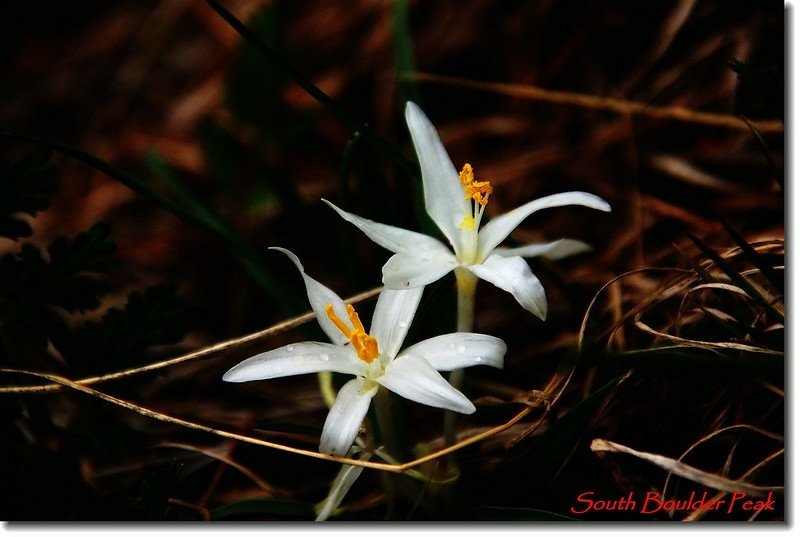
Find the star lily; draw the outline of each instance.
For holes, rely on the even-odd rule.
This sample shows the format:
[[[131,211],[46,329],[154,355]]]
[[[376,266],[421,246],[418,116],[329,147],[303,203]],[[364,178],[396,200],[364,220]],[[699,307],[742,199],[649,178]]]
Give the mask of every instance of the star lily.
[[[373,241],[394,253],[383,268],[383,282],[389,289],[400,289],[428,285],[455,269],[459,284],[472,281],[473,290],[477,277],[511,293],[522,306],[542,319],[546,318],[547,304],[543,287],[522,257],[538,256],[558,259],[588,250],[589,246],[581,241],[565,239],[539,244],[531,244],[517,248],[497,247],[526,217],[539,210],[568,205],[579,205],[610,212],[609,204],[597,196],[584,192],[565,192],[536,199],[493,219],[479,231],[480,225],[492,188],[488,181],[476,181],[471,165],[465,164],[461,172],[457,172],[433,125],[416,104],[407,102],[406,119],[421,168],[426,210],[450,243],[451,249],[440,241],[423,234],[375,222],[347,212],[326,201],[340,216],[360,229]]]
[[[423,289],[384,290],[377,301],[369,334],[352,305],[347,305],[331,290],[306,274],[298,258],[288,250],[275,248],[289,257],[302,274],[310,303],[320,325],[333,343],[306,342],[289,345],[248,358],[225,373],[223,380],[230,382],[243,382],[325,371],[356,375],[340,389],[326,419],[320,441],[320,452],[344,456],[352,446],[371,401],[380,385],[414,402],[467,414],[473,413],[476,409],[466,396],[451,386],[436,370],[449,371],[475,365],[486,365],[502,368],[506,346],[503,341],[492,336],[470,333],[452,333],[431,338],[400,350],[419,303]]]

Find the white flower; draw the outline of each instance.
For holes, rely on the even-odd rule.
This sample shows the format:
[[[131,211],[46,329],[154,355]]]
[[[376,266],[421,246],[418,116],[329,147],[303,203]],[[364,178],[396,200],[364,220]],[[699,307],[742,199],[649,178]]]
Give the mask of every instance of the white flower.
[[[288,250],[275,248],[288,256],[302,274],[310,303],[320,325],[333,343],[303,342],[286,346],[248,358],[231,369],[222,377],[227,382],[243,382],[325,371],[356,375],[340,389],[325,422],[320,443],[320,451],[342,456],[347,453],[357,435],[372,398],[382,386],[408,399],[431,406],[468,414],[475,411],[475,406],[460,392],[451,386],[436,370],[449,371],[475,365],[487,365],[502,368],[506,346],[503,341],[492,336],[469,333],[454,333],[438,336],[415,344],[399,352],[420,300],[423,289],[384,290],[377,301],[369,334],[365,329],[353,307],[345,304],[338,295],[306,274],[298,258]]]
[[[508,249],[497,247],[526,217],[538,210],[567,205],[580,205],[604,211],[611,211],[609,204],[595,195],[583,192],[565,192],[534,200],[493,219],[479,231],[481,219],[492,188],[488,181],[476,181],[471,166],[466,163],[461,173],[457,172],[432,124],[417,105],[408,101],[406,108],[406,118],[421,168],[426,210],[452,246],[452,250],[438,240],[423,234],[375,222],[344,211],[323,199],[344,218],[360,229],[371,239],[394,253],[383,268],[383,282],[390,289],[400,289],[428,285],[455,269],[466,271],[511,293],[522,306],[542,319],[546,317],[547,307],[544,289],[522,257],[544,256],[555,260],[591,249],[588,245],[580,241],[569,239]]]

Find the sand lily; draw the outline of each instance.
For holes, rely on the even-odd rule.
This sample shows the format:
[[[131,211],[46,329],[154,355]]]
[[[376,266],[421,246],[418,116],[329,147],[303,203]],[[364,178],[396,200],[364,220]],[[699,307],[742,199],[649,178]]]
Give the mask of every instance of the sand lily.
[[[597,196],[583,192],[565,192],[536,199],[493,219],[480,230],[480,223],[493,188],[489,182],[476,180],[472,167],[466,163],[460,173],[456,170],[432,124],[418,106],[409,101],[406,107],[406,119],[421,168],[426,210],[450,243],[451,248],[436,239],[423,234],[375,222],[344,211],[326,201],[346,220],[360,229],[371,239],[394,253],[383,268],[383,282],[390,289],[412,288],[432,283],[454,269],[460,289],[474,287],[479,277],[511,293],[524,308],[543,319],[548,311],[544,289],[523,258],[538,256],[558,259],[590,249],[585,243],[570,239],[563,239],[548,243],[526,245],[518,248],[502,248],[498,247],[525,218],[538,210],[567,205],[579,205],[610,212],[609,204]]]
[[[400,352],[401,347],[420,300],[422,288],[403,290],[384,290],[377,301],[369,334],[352,305],[346,305],[338,295],[306,274],[298,258],[288,250],[275,248],[288,256],[302,274],[310,303],[320,325],[333,343],[306,342],[289,345],[251,357],[230,369],[222,378],[229,382],[243,382],[325,371],[356,375],[340,389],[325,422],[320,443],[320,451],[341,456],[347,454],[356,437],[371,400],[382,386],[408,399],[427,405],[467,414],[475,411],[474,405],[460,392],[451,386],[436,370],[449,371],[475,365],[502,367],[506,346],[502,340],[491,336],[471,333],[454,333],[438,336],[415,344]]]

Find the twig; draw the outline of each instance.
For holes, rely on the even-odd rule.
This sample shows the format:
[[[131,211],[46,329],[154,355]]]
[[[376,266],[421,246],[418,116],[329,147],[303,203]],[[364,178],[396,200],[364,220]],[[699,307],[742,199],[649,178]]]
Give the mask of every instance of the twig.
[[[329,455],[322,453],[293,447],[214,428],[165,414],[115,397],[57,375],[24,370],[1,368],[0,372],[23,374],[39,377],[98,398],[150,418],[227,438],[312,458],[396,473],[400,473],[430,461],[435,460],[511,428],[533,411],[529,406],[525,408],[505,423],[461,441],[454,445],[403,464],[387,464]]]
[[[139,367],[119,371],[102,375],[75,380],[76,384],[89,385],[131,376],[202,358],[270,337],[277,334],[301,325],[314,319],[315,315],[312,311],[279,323],[260,331],[236,338],[231,339],[173,358]],[[28,386],[8,386],[0,387],[0,394],[7,393],[45,393],[63,390],[63,385],[59,383]],[[373,297],[380,293],[383,287],[378,287],[353,296],[346,299],[345,302],[355,304]]]
[[[626,114],[637,114],[662,119],[668,119],[690,123],[730,128],[738,130],[749,131],[753,127],[764,133],[776,133],[784,131],[784,123],[779,120],[748,121],[741,117],[725,114],[702,112],[678,106],[656,106],[634,101],[578,93],[550,90],[534,86],[508,83],[486,82],[420,72],[400,73],[400,79],[432,83],[506,95],[525,99],[611,111]]]

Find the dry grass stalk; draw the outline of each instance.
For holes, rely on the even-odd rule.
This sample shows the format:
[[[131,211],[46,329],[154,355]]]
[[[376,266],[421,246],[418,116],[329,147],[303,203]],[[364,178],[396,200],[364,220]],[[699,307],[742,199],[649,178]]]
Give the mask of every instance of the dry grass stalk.
[[[617,443],[598,438],[593,440],[590,447],[593,452],[611,452],[628,454],[649,462],[674,474],[703,485],[727,492],[743,492],[752,496],[762,496],[771,491],[781,491],[785,488],[781,486],[759,486],[739,480],[733,480],[701,470],[671,458],[661,455],[638,451]]]

